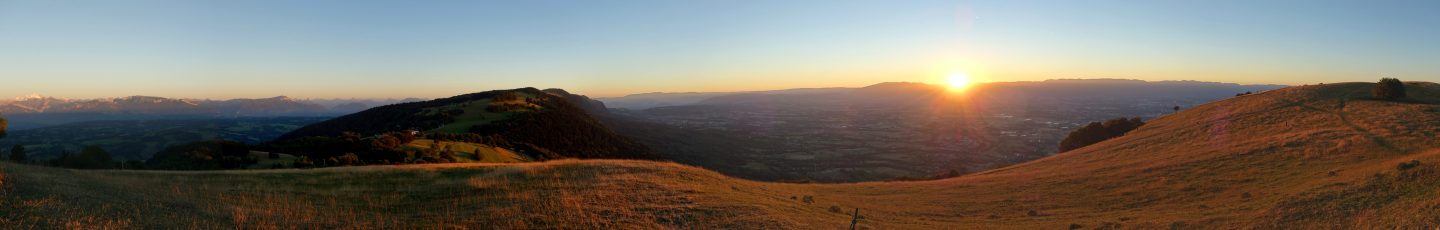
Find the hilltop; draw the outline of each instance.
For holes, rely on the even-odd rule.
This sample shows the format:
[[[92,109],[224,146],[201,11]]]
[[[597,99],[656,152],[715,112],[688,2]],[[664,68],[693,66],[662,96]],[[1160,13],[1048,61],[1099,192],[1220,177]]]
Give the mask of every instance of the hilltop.
[[[694,167],[662,162],[596,160],[509,164],[453,164],[187,173],[136,171],[81,171],[3,164],[3,203],[16,208],[0,216],[0,223],[12,226],[209,227],[285,227],[354,228],[483,226],[502,228],[667,228],[826,229],[845,228],[855,207],[860,209],[862,228],[893,229],[1182,228],[1226,229],[1247,228],[1428,228],[1440,225],[1433,217],[1440,216],[1440,157],[1440,84],[1408,83],[1409,102],[1369,100],[1370,83],[1348,83],[1291,87],[1222,100],[1153,119],[1144,126],[1121,137],[1035,161],[943,180],[910,182],[875,182],[840,184],[785,184],[739,180]]]
[[[589,115],[605,111],[603,103],[558,89],[542,90],[531,88],[496,90],[425,101],[404,103],[378,107],[305,126],[277,138],[273,143],[283,145],[306,141],[306,137],[334,137],[351,133],[365,138],[394,133],[415,133],[422,137],[446,139],[461,142],[482,143],[529,154],[532,159],[581,158],[654,158],[647,147],[615,133]]]

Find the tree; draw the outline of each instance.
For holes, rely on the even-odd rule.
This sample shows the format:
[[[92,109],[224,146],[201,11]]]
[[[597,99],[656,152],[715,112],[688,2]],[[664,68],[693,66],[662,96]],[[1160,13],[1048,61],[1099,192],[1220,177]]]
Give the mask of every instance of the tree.
[[[62,155],[62,157],[57,160],[58,166],[67,168],[86,169],[104,169],[113,168],[115,163],[108,152],[97,146],[92,145],[84,147],[80,153],[76,155]]]
[[[25,148],[21,145],[16,144],[11,148],[11,152],[9,156],[9,159],[14,162],[20,163],[24,163],[28,162],[28,157]]]
[[[296,168],[310,168],[315,167],[315,166],[314,162],[307,156],[303,156],[302,154],[292,165]]]
[[[347,142],[359,142],[362,138],[360,133],[347,131],[342,133],[340,136],[341,139]]]
[[[7,120],[2,117],[0,117],[0,138],[4,138],[7,134],[7,128],[8,124]]]
[[[1395,100],[1407,97],[1403,82],[1394,78],[1382,78],[1380,81],[1372,91],[1373,96],[1387,100]]]
[[[250,147],[240,142],[217,140],[194,142],[180,145],[170,146],[156,153],[146,162],[146,168],[164,170],[209,170],[245,168],[258,162],[257,158],[250,156]]]
[[[360,161],[358,156],[353,153],[345,153],[347,154],[341,156],[337,158],[336,159],[338,165],[345,166],[357,165]]]
[[[401,146],[402,144],[400,139],[392,135],[384,135],[371,141],[371,147],[377,149],[384,149],[386,150],[391,149],[395,149]]]
[[[1179,106],[1174,106],[1173,109],[1176,113],[1177,112],[1182,108]]]
[[[1137,118],[1118,118],[1101,122],[1093,122],[1070,133],[1066,138],[1062,140],[1059,146],[1059,151],[1064,152],[1080,148],[1124,135],[1129,132],[1143,126],[1144,122]]]
[[[440,162],[438,163],[448,163],[455,162],[455,155],[451,147],[453,145],[447,145],[439,154],[439,158]]]

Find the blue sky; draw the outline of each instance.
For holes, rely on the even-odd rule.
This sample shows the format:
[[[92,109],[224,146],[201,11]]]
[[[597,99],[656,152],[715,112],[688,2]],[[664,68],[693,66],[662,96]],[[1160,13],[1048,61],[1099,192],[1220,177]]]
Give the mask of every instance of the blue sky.
[[[938,82],[951,72],[965,72],[981,81],[1017,81],[1056,78],[1122,78],[1294,84],[1345,81],[1370,81],[1383,76],[1440,82],[1440,5],[1440,1],[694,1],[322,1],[144,1],[0,1],[0,96],[36,93],[75,98],[138,95],[196,98],[265,97],[279,95],[307,98],[392,97],[440,97],[485,90],[531,86],[564,88],[599,97],[658,91],[719,91],[864,85],[892,81]]]

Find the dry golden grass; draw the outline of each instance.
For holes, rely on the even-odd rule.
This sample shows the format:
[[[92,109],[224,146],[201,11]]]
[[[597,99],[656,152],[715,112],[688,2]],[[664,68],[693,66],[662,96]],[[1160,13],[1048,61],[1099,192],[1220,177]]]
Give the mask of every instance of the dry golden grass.
[[[739,180],[699,168],[663,162],[594,160],[507,164],[454,164],[208,172],[79,171],[0,163],[0,226],[59,228],[230,228],[263,229],[327,228],[384,229],[401,228],[438,229],[831,229],[848,227],[851,210],[861,209],[863,229],[1064,229],[1076,224],[1086,229],[1126,228],[1243,229],[1299,228],[1430,229],[1440,225],[1440,99],[1440,86],[1424,82],[1409,85],[1414,102],[1403,103],[1367,100],[1370,83],[1349,83],[1294,87],[1223,100],[1157,119],[1126,136],[1033,162],[940,181],[833,184],[783,184]],[[1401,170],[1397,164],[1418,159],[1420,166]]]
[[[421,150],[428,149],[435,145],[443,149],[449,148],[458,156],[457,163],[512,163],[531,162],[529,158],[506,149],[482,144],[474,143],[442,141],[436,145],[434,140],[424,139],[418,139],[404,145],[406,148],[417,149]]]

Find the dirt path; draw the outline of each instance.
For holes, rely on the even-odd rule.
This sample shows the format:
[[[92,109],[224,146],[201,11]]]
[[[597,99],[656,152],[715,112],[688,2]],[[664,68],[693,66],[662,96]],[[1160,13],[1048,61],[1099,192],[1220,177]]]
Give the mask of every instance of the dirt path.
[[[1287,101],[1293,105],[1299,106],[1303,108],[1333,115],[1339,118],[1340,121],[1351,129],[1364,135],[1372,141],[1395,153],[1404,153],[1406,151],[1395,146],[1388,140],[1375,134],[1369,130],[1353,123],[1349,118],[1349,114],[1345,111],[1349,99],[1359,91],[1353,90],[1340,96],[1337,104],[1338,109],[1332,110],[1317,107],[1301,102],[1282,98],[1281,100]]]

